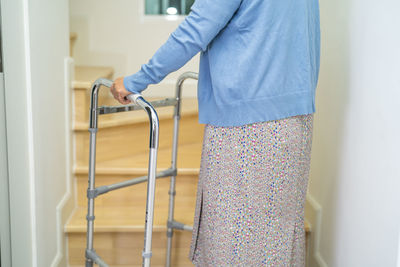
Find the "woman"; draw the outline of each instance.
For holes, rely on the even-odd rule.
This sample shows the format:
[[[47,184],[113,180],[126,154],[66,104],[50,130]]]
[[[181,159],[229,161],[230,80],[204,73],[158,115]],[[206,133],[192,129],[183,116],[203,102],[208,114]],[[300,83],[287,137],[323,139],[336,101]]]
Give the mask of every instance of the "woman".
[[[124,105],[130,102],[123,97],[133,92],[140,93],[150,84],[158,83],[169,73],[178,69],[201,50],[201,56],[198,86],[199,122],[206,124],[203,146],[190,258],[196,266],[305,266],[304,206],[309,172],[315,94],[319,65],[319,21],[318,0],[196,0],[189,15],[170,36],[168,40],[138,72],[130,76],[117,78],[111,90],[115,98]]]

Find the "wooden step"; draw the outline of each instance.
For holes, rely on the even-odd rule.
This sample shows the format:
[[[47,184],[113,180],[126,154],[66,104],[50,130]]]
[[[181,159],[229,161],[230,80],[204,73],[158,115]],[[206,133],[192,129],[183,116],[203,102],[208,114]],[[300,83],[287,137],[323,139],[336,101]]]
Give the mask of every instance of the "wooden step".
[[[112,79],[112,77],[114,73],[114,71],[112,67],[102,66],[75,66],[75,74],[74,78],[73,85],[74,90],[82,90],[84,91],[90,89],[94,81],[99,78],[105,78]]]
[[[119,207],[106,207],[100,206],[96,207],[95,212],[96,217],[95,222],[95,233],[110,232],[144,232],[145,205],[139,205],[139,203],[131,206]],[[194,213],[195,197],[191,198],[188,193],[186,196],[180,197],[182,201],[188,203],[176,203],[175,208],[175,220],[189,225],[193,225]],[[75,210],[73,215],[65,227],[65,232],[70,233],[86,233],[86,223],[87,207],[78,207]],[[166,203],[158,203],[156,199],[155,206],[155,210],[153,231],[158,232],[162,232],[166,230],[167,215],[168,209],[162,210],[169,205]],[[305,220],[305,231],[310,233],[311,229],[309,223]],[[189,186],[189,190],[193,191],[193,187]],[[156,195],[157,197],[161,194],[157,191]],[[160,212],[156,212],[158,208]],[[182,188],[184,186],[177,186]]]
[[[127,265],[123,264],[124,265],[118,264],[113,264],[108,266],[113,267],[142,267],[142,266],[141,262],[139,265],[129,265],[131,264]],[[85,265],[68,265],[68,267],[85,267]],[[161,265],[155,265],[153,264],[150,266],[155,267],[165,267],[165,264]],[[181,265],[179,266],[185,267],[189,266],[193,267],[195,265],[191,264],[189,265]]]
[[[97,253],[111,266],[126,267],[141,266],[142,259],[141,255],[143,248],[144,237],[143,233],[135,232],[105,232],[101,233],[95,233],[94,238],[94,247]],[[188,267],[193,265],[188,258],[192,233],[191,232],[183,231],[175,231],[173,237],[171,265],[175,267]],[[68,235],[69,263],[74,266],[84,267],[84,256],[86,241],[86,235],[79,233],[72,233]],[[165,266],[165,258],[167,237],[165,232],[153,232],[152,253],[151,266]]]
[[[141,155],[148,153],[149,141],[149,125],[147,115],[139,111],[137,112],[128,112],[119,117],[115,116],[111,119],[101,117],[99,123],[99,130],[97,136],[97,152],[96,157],[98,162],[111,161],[115,159],[119,159],[133,155]],[[197,123],[197,110],[193,108],[189,109],[183,109],[180,123],[179,140],[179,147],[190,144],[202,142],[204,126]],[[173,129],[172,110],[166,110],[169,108],[159,109],[160,125],[159,148],[161,150],[171,148],[173,136]],[[76,166],[86,166],[88,161],[89,151],[89,133],[85,125],[85,130],[81,129],[75,131],[76,155]],[[193,101],[184,100],[184,105],[193,107]],[[125,115],[133,115],[130,119]],[[135,167],[145,167],[145,165]]]
[[[103,78],[112,79],[114,71],[112,67],[86,66],[75,66],[74,80],[72,85],[74,90],[73,94],[74,104],[73,111],[74,109],[74,123],[84,123],[88,121],[89,115],[90,94],[90,90],[92,85],[95,80],[99,78]],[[112,99],[108,89],[102,88],[99,95],[100,102],[106,99]]]
[[[123,175],[141,175],[147,170],[149,157],[148,154],[148,148],[144,148],[142,153],[134,153],[134,150],[128,151],[127,155],[122,157],[118,157],[106,160],[101,160],[97,157],[96,168],[96,174],[99,175],[107,174],[116,175],[122,174]],[[202,144],[200,139],[196,142],[178,145],[178,154],[177,163],[178,169],[191,170],[197,170],[200,166]],[[171,167],[172,148],[167,146],[158,149],[157,169],[161,170]],[[81,165],[77,165],[75,169],[75,174],[82,175],[88,175],[88,160]]]
[[[132,203],[128,206],[118,207],[107,206],[105,207],[96,203],[95,212],[96,217],[95,222],[95,232],[144,232],[145,210],[145,200],[140,202]],[[175,219],[183,223],[192,225],[193,221],[195,202],[196,187],[191,185],[178,185],[177,186],[177,193],[179,188],[188,188],[189,192],[179,191],[181,194],[175,198],[177,202],[175,206]],[[154,218],[154,225],[153,230],[156,232],[161,232],[166,230],[166,226],[168,214],[168,192],[161,192],[157,190],[155,203]],[[66,233],[82,233],[86,232],[86,223],[87,207],[77,207],[65,229]],[[139,184],[138,187],[145,192],[140,193],[139,190],[137,192],[145,196],[146,190],[146,185],[141,188]]]
[[[126,264],[130,266],[140,265],[144,234],[146,184],[140,184],[132,187],[108,193],[97,198],[95,208],[95,227],[94,242],[96,251],[107,262],[112,265],[117,264]],[[153,236],[153,250],[152,265],[160,265],[164,263],[166,247],[166,225],[168,213],[168,193],[169,179],[157,179]],[[86,207],[78,207],[75,211],[65,230],[68,234],[69,256],[69,264],[83,264],[83,258],[86,241]],[[197,179],[193,178],[187,179],[180,177],[177,182],[176,190],[175,219],[183,223],[193,225]],[[175,231],[173,242],[173,254],[172,258],[173,266],[191,266],[188,256],[191,237],[191,232]],[[113,202],[117,201],[130,203],[122,205],[118,202],[116,206],[103,205],[108,201]],[[125,190],[132,190],[131,199],[122,197]]]
[[[116,208],[125,207],[133,207],[140,211],[145,207],[146,203],[147,183],[143,183],[114,191],[109,192],[96,198],[96,207],[112,207]],[[192,212],[198,177],[197,173],[194,175],[178,175],[176,178],[176,208],[184,214],[188,211]],[[168,193],[170,185],[170,177],[157,179],[156,188],[156,198],[155,207],[157,216],[166,216],[159,219],[164,222],[167,215],[169,197]],[[77,205],[80,207],[87,206],[87,201],[86,194],[88,185],[87,176],[81,177],[78,176],[77,183]],[[119,175],[112,178],[105,176],[96,176],[96,186],[107,185],[125,181],[135,177]],[[140,215],[139,220],[141,220],[141,212],[138,216]],[[186,203],[181,203],[182,201]]]
[[[142,267],[142,266],[141,262],[139,265],[127,265],[123,264],[123,265],[119,264],[115,265],[117,264],[110,265],[110,267]],[[81,265],[67,265],[70,267],[85,267],[85,265],[83,264]],[[165,265],[155,265],[153,264],[150,266],[155,267],[165,267]],[[191,266],[193,266],[192,264]]]
[[[141,262],[141,253],[143,245],[144,235],[143,227],[144,217],[138,214],[144,214],[144,208],[139,213],[140,207],[135,207],[117,208],[113,207],[101,208],[96,209],[96,214],[94,240],[94,247],[97,253],[108,263],[112,266],[117,265],[140,266]],[[75,214],[66,230],[68,233],[69,263],[78,266],[83,266],[85,246],[86,244],[86,225],[85,221],[86,209],[82,207],[77,209]],[[192,233],[185,231],[174,231],[172,255],[172,266],[193,266],[188,258]],[[152,252],[153,252],[152,262],[152,266],[163,265],[165,260],[166,244],[166,232],[165,221],[160,220],[161,216],[155,215]],[[176,219],[185,223],[191,224],[194,216],[193,212],[182,214],[178,209],[176,215]],[[308,241],[310,234],[310,227],[306,222],[305,226],[306,234],[306,240]]]
[[[129,124],[136,123],[145,123],[149,121],[147,113],[141,110],[126,112],[103,115],[99,116],[98,126],[100,129],[107,128],[122,126]],[[181,116],[186,117],[193,117],[197,116],[198,112],[198,107],[196,98],[186,98],[182,99],[181,108]],[[173,118],[174,107],[170,106],[166,107],[160,107],[156,109],[160,121]],[[87,131],[89,122],[88,117],[87,120],[82,122],[76,122],[74,126],[74,132]],[[99,102],[99,106],[116,106],[121,105],[114,99],[110,98],[106,98]],[[161,100],[165,98],[147,98],[148,101]],[[84,112],[89,113],[90,106],[86,106],[87,110]]]

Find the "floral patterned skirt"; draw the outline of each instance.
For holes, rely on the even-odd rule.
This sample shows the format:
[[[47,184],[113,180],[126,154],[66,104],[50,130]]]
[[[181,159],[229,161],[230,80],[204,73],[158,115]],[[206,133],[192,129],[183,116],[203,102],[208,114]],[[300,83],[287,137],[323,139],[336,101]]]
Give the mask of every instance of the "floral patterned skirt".
[[[200,172],[197,193],[197,198],[191,248],[189,257],[195,265],[203,267],[210,266],[305,266],[305,249],[304,208],[308,182],[312,140],[313,114],[295,116],[283,119],[234,127],[219,127],[206,125],[204,137]]]

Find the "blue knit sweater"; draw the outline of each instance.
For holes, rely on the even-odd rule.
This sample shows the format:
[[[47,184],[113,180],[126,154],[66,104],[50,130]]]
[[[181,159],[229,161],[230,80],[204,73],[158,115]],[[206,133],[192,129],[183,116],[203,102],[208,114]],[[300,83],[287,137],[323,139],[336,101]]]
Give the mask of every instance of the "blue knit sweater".
[[[141,92],[150,84],[159,83],[165,76],[181,67],[197,53],[201,52],[198,86],[199,122],[219,126],[235,126],[284,118],[297,115],[315,113],[315,90],[318,78],[320,47],[319,13],[318,0],[196,0],[192,7],[191,12],[170,36],[165,44],[161,46],[147,64],[142,65],[141,70],[134,74],[124,78],[124,85],[130,92]]]

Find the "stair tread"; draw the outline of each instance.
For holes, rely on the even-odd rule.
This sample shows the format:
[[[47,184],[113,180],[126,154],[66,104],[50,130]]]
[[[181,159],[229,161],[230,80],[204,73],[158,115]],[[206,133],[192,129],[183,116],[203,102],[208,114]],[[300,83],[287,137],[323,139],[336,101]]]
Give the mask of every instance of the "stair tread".
[[[75,66],[75,75],[73,83],[73,88],[76,89],[89,89],[95,80],[101,77],[106,78],[111,78],[115,70],[111,67],[103,66]]]
[[[148,155],[147,153],[143,153],[105,161],[100,161],[96,162],[96,174],[124,174],[141,175],[147,173]],[[190,144],[185,144],[178,147],[178,160],[177,164],[179,174],[197,174],[199,169],[201,157],[202,142],[200,140],[199,142]],[[161,170],[169,168],[171,164],[171,148],[166,148],[164,149],[159,149],[158,154],[157,166],[158,170]],[[88,171],[88,166],[75,166],[75,174],[86,174]]]
[[[101,130],[103,128],[116,127],[129,124],[148,122],[149,121],[147,113],[143,111],[135,111],[133,112],[126,112],[103,115],[99,118],[98,126]],[[193,98],[187,98],[182,100],[181,116],[190,116],[197,117],[198,111],[197,103],[197,99]],[[157,108],[157,113],[160,120],[169,119],[173,119],[173,111],[174,107],[170,106],[166,107]],[[88,131],[88,122],[75,122],[74,129],[76,131]],[[104,105],[109,106],[116,106],[120,104],[110,97],[109,99],[105,99],[102,103],[99,103],[100,106]],[[159,100],[165,98],[147,98],[148,101]]]
[[[120,265],[122,264],[114,265],[113,264],[108,266],[113,267],[142,267],[141,263],[140,265],[130,265],[132,264],[126,265]],[[83,265],[69,265],[69,267],[86,267]],[[152,263],[152,267],[165,267],[165,265],[153,265]],[[192,264],[191,266],[193,266]]]
[[[144,231],[145,206],[125,206],[123,207],[96,207],[95,212],[96,219],[95,220],[95,232],[139,232]],[[74,212],[70,220],[65,227],[65,231],[69,233],[75,233],[86,232],[86,223],[87,207],[77,207]],[[155,207],[155,213],[154,218],[153,231],[166,231],[167,210],[159,210],[159,208]],[[175,220],[192,226],[194,215],[194,207],[189,206],[183,211],[181,210],[175,214]],[[185,205],[185,203],[176,203],[180,206]]]
[[[133,206],[129,207],[96,207],[95,232],[140,232],[144,230],[144,217],[145,207],[136,207]],[[69,233],[79,233],[86,232],[87,223],[86,225],[87,207],[78,207],[65,227],[65,231]],[[185,224],[192,225],[194,216],[194,207],[188,207],[186,212],[176,212],[175,216],[175,220]],[[165,231],[166,229],[167,213],[161,214],[157,212],[157,208],[155,208],[155,214],[154,218],[153,231]],[[304,221],[305,229],[307,233],[311,231],[311,225],[306,221]]]

